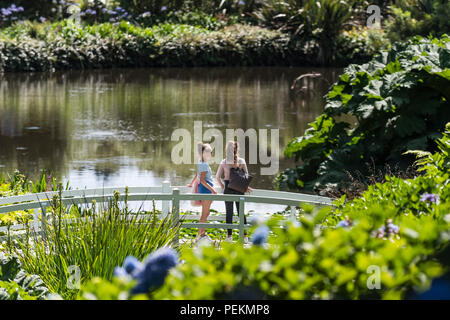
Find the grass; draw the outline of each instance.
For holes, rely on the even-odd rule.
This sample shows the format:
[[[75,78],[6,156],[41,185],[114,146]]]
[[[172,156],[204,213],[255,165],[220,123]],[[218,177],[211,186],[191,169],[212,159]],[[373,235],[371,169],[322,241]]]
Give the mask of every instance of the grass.
[[[40,238],[33,242],[29,233],[14,244],[13,252],[19,256],[23,267],[28,273],[39,275],[51,292],[60,294],[64,299],[74,299],[78,292],[78,287],[69,286],[78,274],[74,270],[79,270],[80,285],[97,276],[106,279],[112,279],[115,266],[121,265],[125,258],[131,255],[141,260],[149,254],[159,248],[171,245],[172,241],[178,230],[179,226],[175,225],[171,214],[165,220],[160,220],[155,210],[149,213],[141,212],[132,212],[128,209],[127,202],[120,206],[118,201],[119,193],[116,192],[113,199],[102,206],[86,203],[81,206],[63,207],[60,196],[54,196],[48,226],[45,231],[46,238]],[[74,217],[68,221],[67,215]]]

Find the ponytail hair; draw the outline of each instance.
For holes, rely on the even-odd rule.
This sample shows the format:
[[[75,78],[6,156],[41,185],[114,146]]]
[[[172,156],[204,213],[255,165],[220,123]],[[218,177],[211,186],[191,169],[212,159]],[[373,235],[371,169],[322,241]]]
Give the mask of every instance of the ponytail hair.
[[[208,144],[206,144],[202,142],[198,142],[198,152],[202,163],[203,161],[204,163],[203,158],[203,153],[205,150],[206,149],[210,149],[212,150],[211,146]]]
[[[202,163],[203,161],[203,152],[205,148],[205,144],[204,146],[203,142],[198,142],[198,153],[200,157]]]
[[[235,168],[236,167],[238,163],[239,150],[239,146],[238,142],[230,141],[228,141],[226,147],[226,164],[233,164]]]
[[[238,152],[239,146],[237,141],[235,141],[234,144],[234,167],[237,167],[238,165]]]

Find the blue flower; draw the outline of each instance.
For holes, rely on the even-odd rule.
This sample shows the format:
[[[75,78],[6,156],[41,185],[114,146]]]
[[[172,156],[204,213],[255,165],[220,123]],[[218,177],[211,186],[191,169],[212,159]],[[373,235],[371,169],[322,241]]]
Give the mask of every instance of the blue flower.
[[[114,276],[119,277],[127,277],[128,275],[128,274],[124,268],[120,267],[115,267],[114,272]]]
[[[255,230],[252,236],[252,240],[251,240],[254,245],[261,245],[265,243],[266,242],[269,235],[269,229],[266,225],[262,225]]]
[[[440,277],[433,280],[430,288],[426,291],[422,293],[416,295],[411,299],[426,300],[450,300],[450,283],[449,278],[444,275]]]
[[[396,225],[392,223],[389,223],[388,226],[388,230],[392,232],[393,233],[398,233],[399,231],[399,227]]]
[[[239,5],[244,6],[245,4],[245,2],[241,0],[238,2]]]
[[[425,201],[429,201],[435,203],[437,201],[438,197],[438,196],[439,195],[426,193],[422,195],[420,201],[425,202]]]
[[[166,8],[168,7],[164,6],[162,8],[161,6],[161,11],[164,11],[168,9]]]
[[[142,270],[143,266],[139,260],[132,256],[128,256],[125,260],[124,259],[123,266],[125,270],[128,274],[132,274],[138,272],[139,272]]]
[[[339,222],[336,227],[349,227],[350,225],[350,224],[347,220],[343,220]]]
[[[144,263],[144,269],[136,275],[138,283],[131,291],[133,294],[146,293],[152,289],[161,286],[164,282],[166,277],[170,269],[176,266],[178,262],[178,256],[177,252],[173,249],[169,248],[163,248],[156,251],[147,258]]]
[[[11,14],[11,11],[8,9],[2,8],[1,11],[2,15],[7,16]]]

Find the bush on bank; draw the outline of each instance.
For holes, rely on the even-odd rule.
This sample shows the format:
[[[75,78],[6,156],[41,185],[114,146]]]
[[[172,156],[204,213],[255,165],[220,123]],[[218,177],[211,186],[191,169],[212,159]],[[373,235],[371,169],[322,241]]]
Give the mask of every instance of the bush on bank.
[[[235,25],[219,32],[209,31],[203,28],[184,25],[162,25],[152,28],[138,28],[123,20],[119,25],[104,24],[82,27],[67,21],[59,24],[39,26],[32,25],[24,30],[7,30],[3,32],[13,34],[14,37],[4,37],[0,42],[0,69],[4,71],[46,71],[54,69],[86,68],[175,66],[242,65],[273,64],[284,60],[288,44],[288,38],[281,33],[256,27]]]
[[[320,191],[344,187],[349,178],[345,171],[354,174],[360,172],[365,175],[368,171],[367,163],[371,163],[378,169],[386,165],[398,166],[404,171],[415,159],[402,153],[412,149],[436,151],[434,140],[439,137],[445,125],[449,121],[450,61],[449,37],[445,35],[440,38],[427,39],[418,37],[405,43],[396,44],[392,49],[375,58],[366,64],[349,66],[327,94],[324,112],[314,121],[301,137],[294,138],[285,148],[285,155],[303,161],[294,168],[285,170],[275,181],[280,189],[314,189]]]
[[[319,65],[318,56],[320,49],[319,43],[314,40],[294,40],[286,33],[255,26],[237,24],[223,27],[219,30],[212,30],[199,26],[166,23],[143,29],[124,20],[117,24],[106,23],[82,26],[70,20],[53,23],[26,22],[5,28],[0,33],[0,70],[5,72],[12,71],[47,71],[63,69],[83,69],[121,67],[164,67],[187,66],[246,66],[269,65]],[[358,62],[367,60],[380,48],[373,44],[366,33],[358,34],[354,32],[342,36],[335,48],[340,53],[333,62],[340,66],[352,61]]]

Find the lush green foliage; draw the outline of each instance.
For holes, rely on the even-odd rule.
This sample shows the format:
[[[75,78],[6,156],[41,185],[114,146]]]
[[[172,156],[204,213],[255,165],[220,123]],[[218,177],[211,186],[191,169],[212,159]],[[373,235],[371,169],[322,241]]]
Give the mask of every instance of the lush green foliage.
[[[58,293],[65,298],[70,298],[76,295],[77,289],[68,287],[67,282],[71,275],[68,266],[77,266],[80,271],[80,283],[98,276],[108,279],[112,278],[114,267],[121,263],[129,254],[141,259],[158,248],[171,244],[173,238],[177,233],[179,226],[174,223],[171,216],[161,221],[156,214],[140,212],[134,213],[129,210],[126,201],[124,207],[119,206],[118,200],[119,194],[115,193],[114,198],[104,206],[100,206],[95,203],[76,206],[64,207],[60,201],[60,196],[54,196],[51,212],[49,212],[48,221],[44,239],[34,241],[30,232],[14,241],[12,251],[19,256],[24,269],[31,273],[39,275],[51,292]]]
[[[50,1],[38,0],[33,2],[17,0],[17,6],[11,9],[6,2],[0,1],[0,5],[8,14],[4,17],[0,15],[1,27],[11,26],[12,30],[3,30],[0,43],[0,69],[7,71],[35,71],[70,68],[84,68],[146,66],[165,66],[248,65],[268,64],[305,65],[330,65],[345,66],[349,64],[366,62],[380,49],[388,46],[390,42],[401,41],[413,35],[440,35],[449,31],[448,14],[450,3],[446,0],[418,0],[378,1],[354,0],[350,1],[330,0],[274,0],[266,1],[252,0],[246,1],[224,0],[113,0],[109,1],[89,0],[72,1],[60,0]],[[111,23],[114,27],[102,27],[123,35],[116,37],[97,35],[86,38],[82,37],[74,42],[66,39],[55,26],[48,27],[47,21],[59,21],[64,25],[70,16],[84,25]],[[175,32],[171,38],[177,39],[176,43],[161,48],[158,43],[165,43],[165,39],[150,36],[148,32],[122,32],[132,26],[153,28],[161,24],[184,24],[202,28],[201,35],[190,35],[191,29],[185,29],[181,34]],[[364,29],[367,17],[366,8],[371,4],[379,5],[383,12],[383,23],[388,33],[379,30],[368,34]],[[266,29],[250,28],[255,24],[275,30],[277,35]],[[234,36],[235,30],[244,30],[244,34]],[[42,25],[25,20],[47,22]],[[172,60],[162,59],[168,52]],[[263,59],[263,54],[274,59]],[[351,26],[356,27],[356,31],[350,31]],[[29,28],[30,34],[21,30]],[[81,31],[71,31],[82,34],[85,29]],[[16,39],[17,31],[21,37]],[[237,24],[236,28],[228,27]]]
[[[386,26],[389,38],[393,41],[402,41],[416,35],[429,36],[427,35],[439,36],[450,33],[450,1],[446,0],[396,0],[390,11],[391,19],[388,21]]]
[[[380,206],[389,208],[389,211],[397,216],[403,214],[417,217],[424,216],[430,216],[437,219],[444,216],[449,213],[450,201],[450,122],[446,128],[446,133],[443,138],[437,141],[440,152],[433,154],[421,151],[411,151],[421,158],[417,161],[420,169],[424,174],[413,179],[408,179],[404,180],[396,177],[386,177],[387,183],[381,184],[371,185],[361,198],[354,199],[351,206],[345,204],[345,196],[340,199],[337,204],[337,208],[329,218],[332,224],[334,223],[336,218],[340,220],[347,216],[351,218],[357,218],[365,214],[364,209],[370,207]],[[427,198],[423,194],[428,195],[439,195],[438,196]]]
[[[17,170],[11,175],[6,175],[2,172],[0,175],[0,197],[4,197],[24,194],[29,192],[34,193],[49,191],[56,191],[58,186],[56,182],[55,178],[52,173],[46,173],[45,170],[42,170],[40,178],[34,182],[30,180],[23,174]],[[70,188],[68,182],[66,185],[66,189]]]
[[[106,23],[98,25],[82,27],[68,20],[61,23],[41,25],[29,24],[3,29],[0,44],[0,69],[6,71],[40,71],[53,69],[146,66],[198,66],[279,64],[289,53],[289,39],[281,33],[257,27],[238,25],[228,27],[220,31],[210,31],[200,27],[164,24],[151,28],[140,28],[124,21],[118,25]]]
[[[393,179],[382,185],[375,186],[363,194],[361,199],[345,203],[343,198],[336,202],[337,209],[327,208],[316,210],[309,206],[304,206],[298,222],[287,221],[278,216],[266,222],[271,230],[269,245],[254,245],[248,248],[226,242],[220,251],[211,246],[201,246],[192,250],[184,250],[181,257],[184,262],[171,270],[163,286],[145,296],[129,296],[128,291],[133,283],[124,278],[116,279],[112,282],[96,279],[83,288],[84,296],[96,299],[110,298],[185,299],[398,299],[410,297],[413,293],[427,290],[432,280],[449,270],[449,262],[434,258],[449,247],[450,235],[450,175],[450,122],[442,139],[438,141],[439,152],[427,155],[420,162],[421,170],[425,171],[425,176],[405,181]],[[347,219],[345,224],[338,223],[345,215]],[[429,198],[427,192],[435,192]]]
[[[335,54],[334,61],[339,65],[348,65],[349,60],[353,63],[360,64],[370,61],[378,52],[390,49],[391,47],[390,41],[387,37],[385,32],[380,28],[354,28],[347,31],[343,31],[337,38],[335,42]]]
[[[351,172],[366,172],[365,163],[371,162],[377,169],[389,163],[404,169],[413,162],[413,157],[402,154],[408,150],[415,149],[432,151],[436,149],[435,140],[440,134],[449,118],[450,66],[449,36],[444,36],[440,39],[427,39],[417,38],[405,44],[397,44],[392,49],[366,64],[349,66],[328,94],[324,113],[313,122],[302,137],[293,139],[288,145],[285,151],[286,156],[302,159],[303,163],[295,168],[284,171],[276,180],[278,187],[294,189],[303,188],[309,189],[341,186],[348,178],[344,170]]]
[[[284,31],[290,34],[293,39],[307,39],[318,44],[318,60],[321,65],[332,64],[335,60],[336,49],[335,45],[337,37],[343,29],[344,25],[352,19],[354,11],[352,7],[356,1],[323,0],[319,1],[313,0],[298,1],[298,0],[274,0],[262,2],[262,8],[252,13],[263,25]]]
[[[339,36],[362,7],[361,1],[346,2],[335,0],[311,1],[228,1],[212,0],[184,1],[182,5],[177,1],[80,1],[78,6],[71,5],[71,1],[58,0],[53,4],[35,2],[36,6],[25,6],[25,17],[43,22],[39,23],[28,20],[5,24],[0,33],[0,71],[44,71],[56,69],[156,66],[211,66],[234,65],[346,65],[350,62],[366,62],[380,47],[366,32],[356,33]],[[170,34],[160,34],[160,29],[173,29]],[[69,20],[68,5],[75,14]],[[253,26],[250,24],[259,24],[276,30]],[[58,21],[51,24],[47,21]]]
[[[44,170],[42,171],[40,179],[34,182],[28,179],[28,178],[17,170],[11,175],[5,176],[4,172],[0,174],[0,197],[4,197],[27,194],[28,193],[35,193],[49,191],[57,191],[57,184],[55,178],[52,174],[46,174]],[[33,210],[29,210],[27,211],[17,211],[4,214],[0,214],[0,226],[6,226],[10,227],[16,224],[24,224],[32,220]],[[69,184],[67,182],[66,189],[69,189]],[[1,232],[0,236],[2,236]]]

